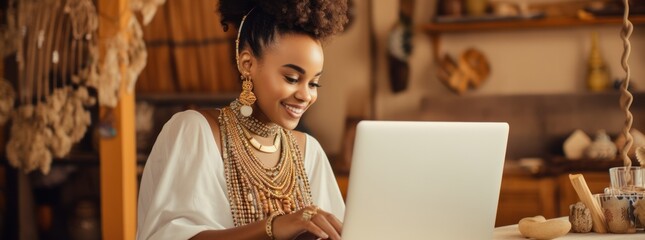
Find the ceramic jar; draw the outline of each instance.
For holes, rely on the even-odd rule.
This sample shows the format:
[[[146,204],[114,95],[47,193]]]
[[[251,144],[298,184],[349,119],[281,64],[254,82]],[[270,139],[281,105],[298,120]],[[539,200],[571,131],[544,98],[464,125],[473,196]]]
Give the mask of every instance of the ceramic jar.
[[[609,86],[610,82],[610,75],[603,59],[601,55],[599,46],[598,41],[598,34],[593,32],[592,39],[592,45],[591,49],[588,63],[587,86],[589,90],[596,92],[602,91],[606,90]]]
[[[617,149],[615,145],[611,140],[609,136],[604,130],[599,130],[596,135],[595,139],[591,144],[586,150],[586,156],[592,159],[597,159],[612,160],[616,157]]]
[[[488,6],[488,1],[486,0],[465,0],[467,13],[472,16],[481,16],[486,14],[487,4]]]
[[[462,15],[463,5],[463,1],[461,0],[443,0],[442,3],[442,11],[443,15],[448,16],[452,16],[456,17]]]

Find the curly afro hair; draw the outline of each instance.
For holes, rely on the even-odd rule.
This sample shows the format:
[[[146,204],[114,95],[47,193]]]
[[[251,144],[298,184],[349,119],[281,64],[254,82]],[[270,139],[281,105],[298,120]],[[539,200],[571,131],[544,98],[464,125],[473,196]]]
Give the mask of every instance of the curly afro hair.
[[[348,19],[348,13],[347,0],[274,0],[270,1],[262,0],[220,0],[218,8],[221,17],[221,21],[224,31],[228,31],[229,23],[238,28],[243,16],[248,13],[240,37],[240,47],[249,46],[255,56],[261,57],[263,48],[272,43],[276,34],[296,33],[308,35],[317,40],[323,41],[329,37],[343,31]]]

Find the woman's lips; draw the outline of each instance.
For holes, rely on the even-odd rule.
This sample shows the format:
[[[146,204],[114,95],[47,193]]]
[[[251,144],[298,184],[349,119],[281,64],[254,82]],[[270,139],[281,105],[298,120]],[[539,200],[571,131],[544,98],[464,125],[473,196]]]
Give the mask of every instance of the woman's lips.
[[[306,106],[299,105],[295,105],[283,103],[282,105],[285,107],[286,111],[291,117],[296,118],[300,118],[305,111],[306,110]]]

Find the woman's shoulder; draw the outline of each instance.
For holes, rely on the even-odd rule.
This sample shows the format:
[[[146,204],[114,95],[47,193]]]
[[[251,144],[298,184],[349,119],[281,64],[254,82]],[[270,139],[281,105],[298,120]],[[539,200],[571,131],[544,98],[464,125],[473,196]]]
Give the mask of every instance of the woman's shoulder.
[[[317,140],[317,139],[307,133],[295,130],[291,131],[293,135],[301,149],[301,151],[307,152],[309,151],[322,149],[321,145],[320,144]]]
[[[299,131],[295,130],[291,130],[292,135],[293,135],[296,140],[296,141],[301,148],[301,150],[306,147],[308,143],[310,138],[312,138],[311,136],[306,133]]]
[[[168,123],[181,125],[182,124],[197,124],[204,123],[206,119],[204,117],[201,113],[195,110],[190,109],[188,110],[187,110],[175,113],[168,122]]]
[[[208,129],[208,122],[202,114],[197,111],[193,110],[187,110],[175,113],[164,125],[162,131],[170,134],[175,135],[181,133],[194,133],[203,131]]]
[[[179,127],[184,126],[197,126],[201,127],[208,126],[210,121],[213,121],[213,123],[217,123],[218,110],[212,109],[204,109],[194,110],[191,109],[175,113],[171,118],[171,119],[166,122],[166,125]],[[217,127],[217,124],[214,124],[214,127]]]
[[[305,145],[307,138],[308,135],[306,133],[295,130],[291,130],[292,135],[293,135],[297,142],[300,146],[305,146]]]

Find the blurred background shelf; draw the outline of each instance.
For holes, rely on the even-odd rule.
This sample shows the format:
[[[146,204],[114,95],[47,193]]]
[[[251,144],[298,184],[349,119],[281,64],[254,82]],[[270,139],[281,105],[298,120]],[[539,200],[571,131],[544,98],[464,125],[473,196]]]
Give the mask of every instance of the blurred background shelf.
[[[179,105],[184,104],[207,105],[226,105],[236,98],[239,93],[220,93],[216,94],[210,93],[139,93],[135,96],[137,101],[141,101],[148,102],[155,105]]]
[[[480,21],[433,23],[424,24],[418,27],[427,33],[432,34],[455,32],[480,31],[512,30],[533,29],[559,28],[604,25],[617,25],[622,24],[623,20],[621,17],[598,17],[593,19],[585,20],[577,18],[550,18],[528,19],[519,19]],[[635,25],[645,24],[645,15],[636,15],[630,17],[630,21]]]

